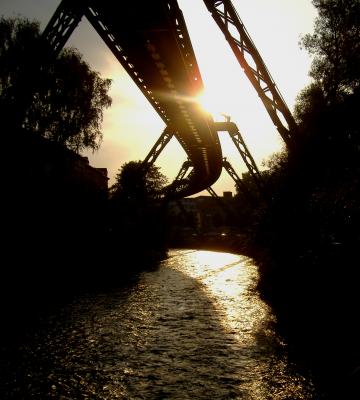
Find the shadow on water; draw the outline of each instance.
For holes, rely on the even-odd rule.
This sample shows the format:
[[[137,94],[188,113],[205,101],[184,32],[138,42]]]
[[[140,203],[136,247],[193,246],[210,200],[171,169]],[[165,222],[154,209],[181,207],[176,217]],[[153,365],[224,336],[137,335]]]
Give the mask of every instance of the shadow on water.
[[[301,376],[291,372],[281,352],[281,346],[270,325],[262,324],[257,309],[250,310],[253,320],[252,327],[240,327],[242,337],[234,326],[224,324],[226,311],[220,308],[204,289],[203,283],[172,267],[172,263],[179,263],[176,253],[158,267],[142,273],[131,281],[123,282],[118,289],[115,283],[108,289],[86,290],[53,309],[49,308],[23,332],[15,346],[10,341],[2,343],[0,390],[1,397],[8,399],[48,398],[69,399],[141,399],[279,399],[312,399],[310,386],[306,388]],[[249,292],[242,295],[248,299],[253,295]],[[205,279],[211,279],[211,270]]]

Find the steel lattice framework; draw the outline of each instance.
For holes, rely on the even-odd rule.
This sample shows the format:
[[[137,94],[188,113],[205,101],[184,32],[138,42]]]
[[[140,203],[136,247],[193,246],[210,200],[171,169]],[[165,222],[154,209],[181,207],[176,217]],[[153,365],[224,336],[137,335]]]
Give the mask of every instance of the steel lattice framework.
[[[253,195],[249,190],[247,186],[236,172],[234,168],[232,166],[229,161],[227,161],[225,157],[223,160],[223,167],[227,172],[231,178],[232,178],[239,191],[241,191],[252,205],[257,205],[258,202]]]
[[[175,180],[170,191],[174,197],[184,197],[208,188],[217,180],[223,166],[234,179],[238,177],[231,166],[231,173],[223,164],[218,132],[226,130],[237,148],[260,192],[264,193],[261,175],[236,125],[230,122],[214,122],[211,117],[201,110],[194,98],[203,90],[203,84],[184,18],[176,0],[154,0],[141,3],[138,7],[132,2],[89,0],[62,0],[42,35],[50,45],[52,56],[56,56],[61,50],[83,16],[87,18],[166,125],[164,131],[143,162],[145,167],[153,163],[174,135],[190,158],[179,172],[184,171],[184,166],[193,168],[189,175]],[[230,0],[204,0],[205,5],[220,28],[249,80],[258,94],[277,129],[287,146],[291,149],[297,140],[297,126],[286,104],[253,42]]]
[[[168,186],[165,190],[165,203],[172,200],[173,198],[177,198],[176,194],[182,191],[188,184],[194,171],[194,167],[192,161],[188,159],[182,165],[177,175],[171,185]],[[190,168],[192,170],[189,172]]]
[[[206,6],[215,21],[223,33],[239,63],[262,101],[270,117],[287,146],[291,149],[294,145],[297,139],[297,126],[294,119],[276,85],[249,34],[230,0],[203,0]]]
[[[264,189],[260,172],[238,128],[236,124],[232,122],[226,121],[228,122],[214,122],[215,127],[218,132],[223,131],[227,131],[240,154],[244,162],[247,167],[249,172],[260,192],[264,192]]]
[[[143,161],[144,166],[151,165],[153,164],[166,146],[174,135],[173,131],[170,128],[166,127],[163,132],[150,151],[146,157]]]
[[[292,149],[298,139],[297,134],[297,126],[292,115],[268,70],[256,47],[232,4],[231,0],[203,0],[206,6],[228,42],[242,68],[258,94],[277,129],[289,149]],[[223,123],[215,122],[216,131],[228,131],[232,140],[237,148],[260,192],[266,200],[267,196],[262,180],[261,175],[251,154],[242,136],[236,126],[236,125],[229,122]],[[231,167],[231,171],[226,168],[223,163],[223,166],[232,177],[236,179],[232,172],[236,174],[235,170]]]
[[[178,140],[193,164],[193,171],[187,180],[187,184],[177,188],[175,196],[182,197],[193,194],[205,189],[217,180],[220,175],[222,155],[218,135],[212,124],[212,118],[202,111],[195,98],[203,90],[203,84],[184,19],[176,0],[155,0],[144,2],[137,6],[132,2],[122,2],[114,0],[103,1],[99,0],[82,0],[75,2],[68,0],[63,0],[46,28],[43,36],[51,46],[55,55],[59,52],[84,14],[123,67],[165,123],[167,128],[166,132],[154,149],[154,157],[147,161],[153,161],[171,137],[169,131]]]
[[[53,58],[57,56],[65,45],[67,41],[79,23],[85,11],[85,2],[80,0],[76,2],[69,0],[63,0],[48,23],[42,35],[43,38],[49,43]]]

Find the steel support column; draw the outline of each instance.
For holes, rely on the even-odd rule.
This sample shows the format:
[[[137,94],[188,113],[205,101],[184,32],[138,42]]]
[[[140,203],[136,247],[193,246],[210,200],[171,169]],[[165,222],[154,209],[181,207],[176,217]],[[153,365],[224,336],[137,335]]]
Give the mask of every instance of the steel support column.
[[[219,199],[219,197],[212,187],[209,187],[206,189],[211,196],[215,198]]]
[[[147,168],[153,164],[156,160],[165,147],[169,142],[173,136],[174,134],[172,130],[167,127],[166,127],[163,132],[150,151],[146,157],[143,161],[143,166]]]
[[[297,126],[294,119],[276,85],[268,70],[255,45],[249,35],[244,25],[230,0],[203,0],[206,6],[215,21],[223,33],[230,46],[246,75],[257,92],[275,126],[288,147],[292,148],[297,138]]]
[[[236,124],[232,122],[226,121],[228,122],[215,122],[215,128],[218,132],[223,131],[227,131],[239,152],[251,175],[256,185],[262,193],[264,191],[264,187],[262,181],[261,175],[255,162]]]
[[[227,158],[223,158],[223,167],[227,172],[234,182],[239,191],[241,191],[246,197],[251,204],[256,205],[257,205],[258,202],[255,198],[251,193],[246,185],[236,172],[230,163],[225,159]]]
[[[52,56],[56,57],[60,52],[76,27],[79,23],[86,9],[85,2],[80,0],[81,1],[62,0],[45,29],[42,36],[51,47]]]
[[[177,197],[175,192],[181,192],[181,191],[188,183],[188,178],[191,176],[192,172],[190,172],[186,180],[185,176],[188,172],[190,168],[193,168],[193,163],[189,160],[188,160],[184,162],[177,175],[173,182],[166,188],[166,193],[165,197],[166,201],[170,201]]]

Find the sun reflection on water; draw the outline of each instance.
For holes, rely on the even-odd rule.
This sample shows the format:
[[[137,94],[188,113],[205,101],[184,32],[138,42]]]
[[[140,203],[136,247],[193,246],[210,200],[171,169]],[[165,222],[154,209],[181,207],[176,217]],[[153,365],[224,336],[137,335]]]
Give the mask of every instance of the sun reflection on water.
[[[258,271],[256,266],[250,258],[234,254],[210,251],[190,251],[181,253],[180,258],[178,252],[174,266],[200,283],[201,288],[212,302],[225,335],[231,337],[234,342],[231,346],[231,351],[239,365],[239,375],[252,377],[248,382],[242,382],[241,387],[247,390],[251,399],[302,399],[309,398],[311,389],[308,393],[303,395],[311,386],[310,382],[305,384],[305,377],[289,372],[289,361],[287,360],[286,345],[276,332],[275,325],[276,319],[269,306],[261,300],[256,288],[258,277]],[[274,383],[279,386],[275,390],[272,386]],[[307,384],[307,390],[303,391]]]
[[[256,268],[252,262],[246,257],[234,254],[228,253],[209,251],[203,251],[189,252],[183,255],[185,261],[181,263],[186,269],[186,273],[201,282],[203,288],[212,299],[222,318],[222,323],[225,329],[234,330],[239,341],[250,340],[249,332],[254,332],[265,321],[274,320],[274,316],[269,313],[269,308],[259,298],[256,292],[255,287],[258,277],[258,273]]]
[[[24,349],[22,367],[31,366],[31,384],[25,387],[29,398],[45,398],[49,387],[53,388],[55,398],[138,399],[148,399],[163,398],[177,400],[190,399],[235,399],[264,400],[311,399],[312,386],[305,381],[303,376],[290,370],[285,348],[271,324],[274,318],[270,308],[260,300],[256,288],[257,268],[249,258],[228,253],[191,250],[171,250],[169,256],[157,269],[142,272],[133,283],[117,291],[82,294],[59,313],[55,313],[50,319],[44,336],[38,331],[32,344]],[[18,373],[19,363],[11,361],[14,374]]]
[[[195,252],[190,253],[192,254],[187,253],[190,263],[192,263],[192,267],[198,268],[200,273],[203,267],[218,270],[222,265],[226,265],[234,262],[239,260],[239,256],[229,253],[215,252],[213,251],[199,250]]]

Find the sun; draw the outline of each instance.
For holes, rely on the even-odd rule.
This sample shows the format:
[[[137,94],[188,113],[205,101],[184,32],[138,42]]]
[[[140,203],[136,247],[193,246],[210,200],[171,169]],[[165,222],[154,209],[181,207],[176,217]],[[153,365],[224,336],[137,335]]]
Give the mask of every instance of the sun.
[[[227,114],[224,110],[224,105],[218,96],[214,95],[211,91],[204,90],[199,94],[197,95],[196,100],[200,106],[203,111],[211,115],[213,119],[218,121],[223,119]]]

